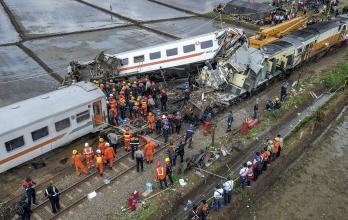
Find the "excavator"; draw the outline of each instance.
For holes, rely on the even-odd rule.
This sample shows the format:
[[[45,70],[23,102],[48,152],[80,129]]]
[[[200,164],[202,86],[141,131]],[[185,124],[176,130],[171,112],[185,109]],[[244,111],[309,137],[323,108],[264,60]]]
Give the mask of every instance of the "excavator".
[[[287,21],[274,26],[265,28],[261,27],[255,36],[250,37],[249,40],[249,44],[251,47],[258,48],[276,41],[277,40],[287,35],[291,32],[297,30],[298,30],[304,27],[308,20],[308,16],[300,16],[298,17],[297,17]]]

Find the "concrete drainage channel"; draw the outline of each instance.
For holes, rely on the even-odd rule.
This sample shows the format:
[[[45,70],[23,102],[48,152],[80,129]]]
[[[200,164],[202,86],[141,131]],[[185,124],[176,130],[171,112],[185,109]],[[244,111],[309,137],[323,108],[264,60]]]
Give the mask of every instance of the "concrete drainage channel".
[[[280,128],[278,133],[285,137],[291,134],[294,130],[301,122],[302,120],[311,115],[317,110],[326,104],[336,93],[324,93],[319,95],[313,103],[300,113],[293,119],[287,124]],[[230,168],[235,170],[232,173],[234,175],[239,175],[239,170],[240,164],[245,161],[252,160],[254,156],[252,153],[258,148],[256,147],[250,147],[237,161],[236,160]],[[173,219],[179,220],[186,219],[189,212],[191,211],[190,208],[185,205],[180,205],[179,210]],[[193,204],[199,204],[204,199],[208,199],[212,197],[214,191],[214,187],[203,193],[197,198],[193,201]],[[222,183],[224,181],[219,179],[210,185],[215,186]],[[221,175],[222,177],[232,174],[228,171]],[[257,144],[253,146],[258,146]],[[237,185],[239,183],[234,183]]]

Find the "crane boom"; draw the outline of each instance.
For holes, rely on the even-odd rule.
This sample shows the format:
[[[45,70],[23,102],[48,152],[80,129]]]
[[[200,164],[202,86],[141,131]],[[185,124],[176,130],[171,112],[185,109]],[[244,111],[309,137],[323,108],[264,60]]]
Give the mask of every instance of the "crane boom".
[[[287,35],[291,32],[299,29],[303,27],[306,23],[309,17],[305,16],[300,16],[282,23],[271,27],[265,28],[261,27],[257,34],[256,35],[249,38],[249,43],[251,47],[258,48],[271,43],[282,37]]]

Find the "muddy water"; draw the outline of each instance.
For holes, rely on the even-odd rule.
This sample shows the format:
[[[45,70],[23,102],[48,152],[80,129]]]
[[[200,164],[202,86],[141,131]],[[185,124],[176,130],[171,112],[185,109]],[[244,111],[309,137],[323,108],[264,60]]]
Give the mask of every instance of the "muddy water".
[[[284,173],[279,179],[271,188],[267,194],[253,201],[242,215],[240,219],[292,219],[348,219],[348,210],[346,206],[348,203],[348,186],[347,184],[348,176],[348,110],[347,108],[331,125],[323,135],[314,142],[314,146],[301,157],[289,168]]]

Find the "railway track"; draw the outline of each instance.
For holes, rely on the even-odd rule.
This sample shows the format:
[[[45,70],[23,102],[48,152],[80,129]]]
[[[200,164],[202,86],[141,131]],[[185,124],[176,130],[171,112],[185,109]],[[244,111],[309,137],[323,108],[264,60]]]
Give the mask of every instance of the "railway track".
[[[136,166],[136,162],[130,158],[130,152],[125,152],[122,150],[116,154],[120,155],[114,160],[114,164],[112,170],[107,167],[104,169],[104,173],[103,178],[99,176],[96,170],[86,176],[84,176],[80,179],[69,186],[60,192],[60,199],[61,209],[58,213],[54,214],[51,211],[51,205],[48,199],[45,200],[36,206],[32,208],[33,212],[32,219],[40,220],[53,219],[59,219],[59,215],[60,216],[79,204],[88,198],[88,194],[94,191],[97,192],[101,190],[107,186],[114,183],[118,179],[124,175],[132,171]],[[166,149],[168,145],[165,145],[154,152],[155,156],[161,152]],[[178,136],[172,142],[177,142],[184,136]],[[107,178],[110,182],[110,184],[104,184],[104,178]],[[45,190],[41,190],[41,194],[43,194]],[[158,136],[153,139],[156,139],[160,136]],[[15,219],[19,219],[17,216]]]

